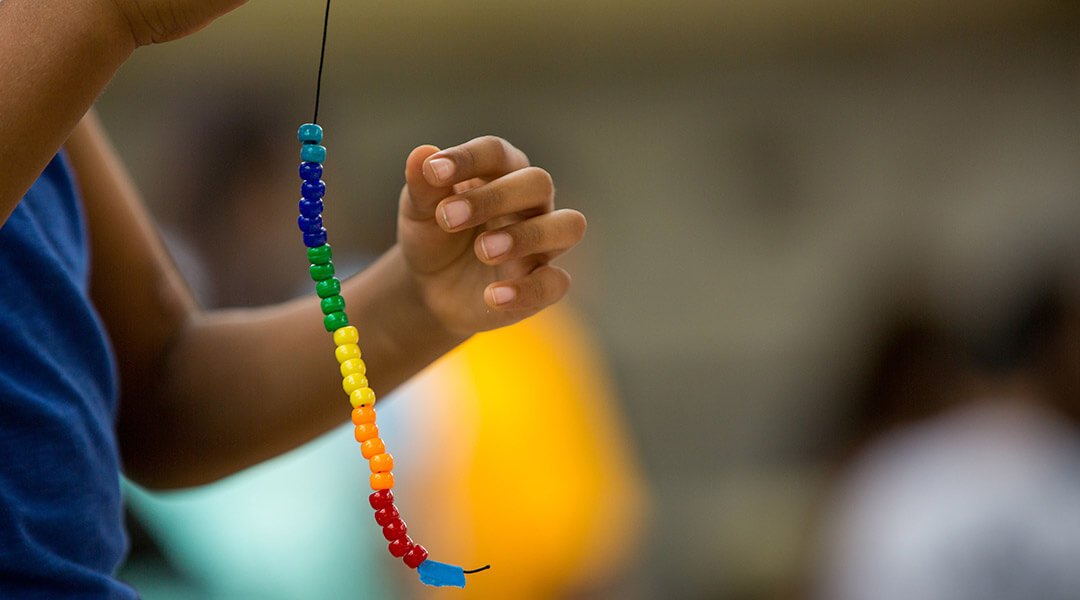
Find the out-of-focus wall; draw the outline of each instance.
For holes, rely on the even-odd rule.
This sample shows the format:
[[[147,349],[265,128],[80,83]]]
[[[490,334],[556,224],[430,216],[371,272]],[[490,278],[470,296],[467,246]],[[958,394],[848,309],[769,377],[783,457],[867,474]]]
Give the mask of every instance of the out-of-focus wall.
[[[784,591],[798,578],[810,524],[825,481],[823,457],[845,412],[838,399],[862,364],[867,336],[886,310],[918,294],[955,320],[991,320],[1037,266],[1080,253],[1074,232],[1080,223],[1080,44],[1076,10],[1062,2],[790,2],[494,2],[335,3],[320,114],[332,155],[327,219],[357,235],[334,243],[359,258],[389,247],[404,158],[419,143],[451,144],[488,132],[507,137],[555,175],[559,204],[581,208],[591,221],[587,241],[564,260],[576,275],[570,301],[582,309],[609,353],[639,456],[647,471],[657,515],[641,566],[651,587],[642,597],[703,598],[762,597]],[[310,119],[322,6],[259,0],[184,41],[137,51],[98,105],[142,189],[165,225],[215,220],[213,212],[193,213],[170,177],[177,169],[176,147],[192,150],[193,124],[212,122],[215,106],[240,99],[275,119],[282,145],[293,147],[295,126]],[[266,205],[293,205],[293,187],[286,187]],[[192,176],[231,178],[226,169]],[[217,143],[207,130],[200,143]]]

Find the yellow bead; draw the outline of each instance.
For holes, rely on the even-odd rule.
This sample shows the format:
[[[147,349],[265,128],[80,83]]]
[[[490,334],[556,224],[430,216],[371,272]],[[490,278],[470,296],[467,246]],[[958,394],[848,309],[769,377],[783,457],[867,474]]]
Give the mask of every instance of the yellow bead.
[[[367,378],[362,375],[356,374],[350,374],[343,378],[342,386],[345,392],[351,395],[356,390],[366,387],[368,384]]]
[[[359,338],[357,329],[353,326],[345,326],[336,330],[333,335],[334,343],[339,346],[349,344],[356,344]]]
[[[356,344],[345,344],[337,347],[335,351],[335,355],[339,363],[342,363],[348,360],[361,358],[361,352],[359,346]]]
[[[355,374],[362,376],[366,374],[366,365],[360,358],[354,358],[342,362],[340,367],[341,375],[344,377]]]
[[[354,434],[357,441],[362,443],[370,439],[378,437],[378,427],[373,423],[367,423],[365,424],[357,425],[354,430]]]
[[[370,482],[372,489],[376,490],[387,489],[392,489],[394,486],[394,479],[393,474],[389,472],[383,473],[373,473],[370,477]]]
[[[376,437],[367,440],[361,443],[361,450],[365,460],[386,452],[385,444],[381,438]]]
[[[394,461],[392,455],[385,453],[381,453],[371,457],[369,465],[373,473],[388,472],[393,469]]]
[[[364,405],[373,405],[377,399],[372,389],[368,387],[362,387],[350,393],[350,402],[354,408]]]

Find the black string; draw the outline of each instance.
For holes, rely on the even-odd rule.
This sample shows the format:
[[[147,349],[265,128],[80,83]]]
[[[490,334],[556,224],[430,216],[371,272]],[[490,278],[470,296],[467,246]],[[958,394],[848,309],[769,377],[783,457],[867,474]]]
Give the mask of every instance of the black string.
[[[471,574],[486,570],[491,568],[491,565],[487,565],[478,569],[463,571],[466,574]]]
[[[326,46],[328,23],[330,11],[330,0],[326,0],[326,4],[321,48],[318,71],[316,89],[314,113],[312,123],[317,124],[318,120],[318,115],[321,86],[321,82]]]

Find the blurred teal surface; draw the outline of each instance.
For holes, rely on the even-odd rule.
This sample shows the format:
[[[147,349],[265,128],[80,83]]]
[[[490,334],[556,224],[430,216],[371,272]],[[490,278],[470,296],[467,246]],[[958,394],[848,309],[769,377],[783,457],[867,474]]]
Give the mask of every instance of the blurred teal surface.
[[[367,500],[367,466],[352,440],[350,427],[342,427],[299,449],[208,486],[176,492],[151,493],[127,481],[124,488],[130,509],[159,545],[175,571],[133,558],[119,575],[137,588],[146,600],[201,598],[221,599],[386,598],[397,597],[383,573],[393,566],[385,555],[377,528],[372,525]]]

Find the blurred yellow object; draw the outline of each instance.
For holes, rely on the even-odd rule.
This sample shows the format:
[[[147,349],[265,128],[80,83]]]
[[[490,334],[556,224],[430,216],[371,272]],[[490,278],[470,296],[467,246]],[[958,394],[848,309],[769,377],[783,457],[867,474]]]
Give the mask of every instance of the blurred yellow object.
[[[434,558],[471,568],[490,563],[493,570],[470,577],[465,592],[423,589],[423,597],[519,600],[557,598],[573,591],[605,586],[635,551],[645,500],[603,363],[587,340],[584,328],[566,307],[553,307],[517,325],[477,335],[446,357],[421,377],[429,391],[409,398],[408,413],[426,421],[421,432],[411,432],[410,444],[424,439],[407,477],[398,477],[404,515]]]

